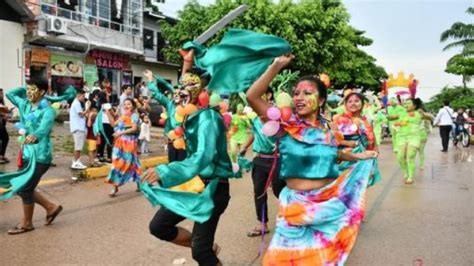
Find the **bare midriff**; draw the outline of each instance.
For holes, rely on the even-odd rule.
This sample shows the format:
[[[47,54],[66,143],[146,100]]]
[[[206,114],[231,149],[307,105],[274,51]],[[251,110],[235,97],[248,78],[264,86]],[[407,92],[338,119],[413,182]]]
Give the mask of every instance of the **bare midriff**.
[[[322,188],[323,187],[334,181],[334,178],[309,179],[295,178],[287,178],[286,180],[286,184],[290,189],[302,191],[308,191]]]

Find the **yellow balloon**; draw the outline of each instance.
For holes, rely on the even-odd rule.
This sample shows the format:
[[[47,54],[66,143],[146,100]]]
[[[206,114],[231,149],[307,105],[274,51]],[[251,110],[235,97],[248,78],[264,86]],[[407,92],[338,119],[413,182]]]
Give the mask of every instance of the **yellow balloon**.
[[[182,123],[184,121],[184,117],[180,115],[176,114],[175,117],[175,118],[178,123]]]

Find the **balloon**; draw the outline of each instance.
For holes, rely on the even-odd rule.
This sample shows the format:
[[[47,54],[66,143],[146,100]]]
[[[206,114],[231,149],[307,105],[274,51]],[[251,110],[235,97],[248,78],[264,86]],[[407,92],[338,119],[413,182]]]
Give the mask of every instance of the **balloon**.
[[[60,109],[61,103],[59,102],[55,102],[57,103],[54,103],[50,106],[53,106],[51,107],[57,110],[58,109]]]
[[[180,138],[173,141],[173,147],[176,149],[185,149],[185,143],[183,138]]]
[[[185,115],[189,115],[197,111],[199,109],[193,104],[187,104],[186,106],[185,104],[184,111],[185,111]]]
[[[281,120],[285,122],[289,120],[290,120],[290,119],[292,115],[292,111],[291,107],[284,107],[280,110],[281,114]]]
[[[30,121],[34,120],[36,117],[36,115],[32,112],[33,113],[29,113],[27,117],[27,120]]]
[[[329,88],[331,84],[330,81],[330,79],[328,75],[324,73],[320,74],[320,79],[322,82],[326,87],[327,88]]]
[[[232,163],[232,167],[233,173],[237,173],[240,169],[239,165],[235,163]]]
[[[177,137],[179,137],[183,136],[184,132],[184,131],[182,127],[178,127],[174,129],[174,132]]]
[[[160,114],[160,118],[165,119],[169,118],[168,117],[166,112],[164,112]]]
[[[174,140],[178,138],[178,137],[174,131],[172,129],[170,132],[169,130],[168,137],[169,139]]]
[[[232,121],[232,116],[229,114],[227,113],[223,115],[223,121],[225,126],[228,127],[229,127]]]
[[[25,140],[25,136],[21,135],[19,136],[18,137],[18,141],[19,143],[23,143]]]
[[[17,122],[16,124],[15,122],[15,128],[19,129],[24,128],[24,126],[21,122]]]
[[[203,91],[199,94],[198,98],[198,102],[200,107],[205,107],[209,106],[210,98],[208,93],[206,92],[208,91]]]
[[[252,120],[257,117],[257,114],[256,113],[252,111],[253,112],[248,113],[248,115],[247,115],[250,120]]]
[[[213,107],[218,106],[221,101],[221,98],[219,94],[213,93],[210,97],[209,103],[211,107]]]
[[[40,102],[39,106],[43,109],[49,106],[49,103],[46,99],[42,99]]]
[[[290,95],[288,93],[284,92],[283,92],[279,94],[278,95],[276,98],[276,104],[278,108],[289,107],[290,107],[292,103],[292,99]]]
[[[161,118],[159,121],[159,125],[164,126],[166,122],[166,119]]]
[[[275,121],[267,121],[262,128],[262,133],[267,136],[273,136],[279,131],[280,127],[280,126],[279,122]]]
[[[220,102],[219,105],[220,109],[220,113],[223,114],[227,112],[228,111],[228,107],[227,103],[223,102]]]
[[[184,121],[184,117],[177,114],[175,114],[175,118],[178,123],[182,123]]]
[[[183,106],[179,105],[176,108],[176,115],[179,116],[180,116],[184,117],[186,115],[185,108]]]
[[[271,120],[277,120],[281,117],[281,113],[279,109],[275,107],[270,107],[267,111],[267,117]]]
[[[19,132],[20,135],[25,135],[26,134],[26,130],[24,128],[20,128],[18,132]]]

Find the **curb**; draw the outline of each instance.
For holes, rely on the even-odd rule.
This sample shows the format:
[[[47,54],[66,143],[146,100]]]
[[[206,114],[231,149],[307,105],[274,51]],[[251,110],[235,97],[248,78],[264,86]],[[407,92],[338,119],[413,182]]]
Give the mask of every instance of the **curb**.
[[[87,180],[91,180],[100,178],[105,177],[107,176],[111,168],[110,164],[105,166],[94,168],[89,168],[78,172],[78,175],[83,179]],[[158,165],[168,163],[168,159],[167,156],[155,156],[157,157],[146,158],[140,159],[140,162],[143,169],[154,167]]]

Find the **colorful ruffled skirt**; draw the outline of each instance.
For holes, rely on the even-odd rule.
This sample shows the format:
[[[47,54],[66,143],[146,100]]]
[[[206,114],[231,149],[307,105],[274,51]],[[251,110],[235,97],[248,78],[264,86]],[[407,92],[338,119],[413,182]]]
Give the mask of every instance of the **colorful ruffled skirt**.
[[[275,232],[263,260],[263,264],[268,266],[301,265],[313,266],[322,265],[343,265],[347,259],[356,239],[360,224],[365,214],[366,194],[369,178],[373,173],[375,159],[360,161],[353,165],[333,182],[322,188],[310,191],[298,191],[285,187],[279,196],[280,203]]]
[[[130,181],[139,182],[142,171],[137,152],[138,152],[138,137],[135,135],[128,134],[121,136],[115,140],[113,149],[112,154],[112,166],[108,176],[105,183],[110,183],[115,185],[120,186]]]

